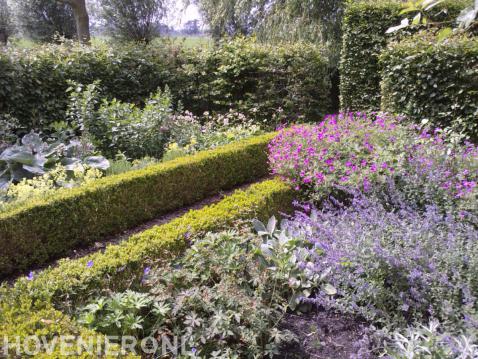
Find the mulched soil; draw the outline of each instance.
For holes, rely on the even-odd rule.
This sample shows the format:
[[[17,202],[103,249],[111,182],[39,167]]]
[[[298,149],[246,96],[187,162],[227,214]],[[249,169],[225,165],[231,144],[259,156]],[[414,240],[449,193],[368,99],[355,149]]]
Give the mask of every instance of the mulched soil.
[[[127,239],[134,234],[142,232],[155,226],[158,226],[169,222],[174,219],[179,217],[191,210],[197,210],[220,201],[225,197],[229,195],[233,192],[239,189],[244,189],[250,186],[253,183],[248,183],[227,191],[222,191],[218,194],[191,205],[158,217],[133,228],[131,228],[119,234],[106,237],[103,241],[94,243],[93,245],[77,248],[73,250],[61,259],[76,259],[81,258],[93,253],[106,250],[106,246],[118,244]],[[15,280],[22,276],[28,275],[29,271],[39,271],[51,267],[57,267],[59,260],[56,260],[39,267],[32,268],[27,271],[15,274],[3,280],[5,283],[13,284]]]
[[[281,352],[280,359],[349,359],[351,355],[356,353],[354,343],[362,338],[365,331],[366,323],[356,318],[335,313],[319,310],[317,311],[301,315],[291,314],[287,314],[282,321],[281,329],[287,329],[295,333],[299,340],[298,343],[285,348]]]

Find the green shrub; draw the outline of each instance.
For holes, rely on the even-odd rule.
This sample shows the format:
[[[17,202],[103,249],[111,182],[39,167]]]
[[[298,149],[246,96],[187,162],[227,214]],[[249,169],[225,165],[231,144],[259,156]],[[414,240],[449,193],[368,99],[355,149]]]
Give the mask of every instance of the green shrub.
[[[450,127],[456,131],[466,134],[476,140],[478,139],[478,40],[474,38],[458,37],[451,38],[444,42],[437,43],[433,37],[418,34],[412,38],[392,45],[380,56],[382,71],[382,110],[403,114],[414,121],[429,120],[431,125],[443,128]]]
[[[102,153],[106,155],[110,158],[121,152],[129,158],[137,159],[147,157],[162,158],[168,138],[165,128],[167,123],[170,122],[173,115],[171,94],[167,88],[164,92],[159,90],[148,98],[143,109],[129,103],[123,103],[115,99],[111,101],[104,101],[97,113],[96,123],[91,124],[97,129],[94,138],[99,144]]]
[[[190,204],[223,190],[264,177],[268,174],[267,155],[267,146],[273,135],[265,135],[219,148],[130,172],[97,180],[84,187],[62,190],[50,198],[35,200],[24,207],[0,214],[0,277],[6,276],[10,273],[45,263],[78,246],[88,245],[160,215]]]
[[[327,63],[320,47],[301,43],[277,46],[258,44],[248,39],[238,39],[234,41],[224,42],[221,46],[210,49],[199,48],[186,53],[186,62],[181,69],[182,77],[188,79],[188,85],[177,89],[185,108],[197,114],[206,111],[226,112],[231,109],[241,112],[261,122],[269,120],[278,109],[280,120],[296,120],[299,116],[311,120],[317,120],[331,110],[330,94],[331,88]]]
[[[176,103],[182,102],[185,108],[199,115],[206,111],[226,111],[232,108],[248,115],[253,114],[259,120],[269,119],[280,107],[283,118],[295,118],[299,115],[309,118],[316,118],[330,110],[330,82],[327,76],[327,62],[319,47],[301,44],[274,46],[259,45],[252,40],[240,39],[224,43],[218,47],[193,49],[177,48],[165,44],[148,46],[128,45],[109,47],[102,43],[88,48],[70,44],[56,45],[46,45],[27,50],[10,49],[0,54],[0,113],[10,114],[19,119],[25,129],[38,128],[44,129],[56,121],[64,119],[68,101],[69,80],[86,85],[98,80],[104,97],[130,103],[141,104],[151,94],[168,86]]]
[[[65,305],[73,301],[82,301],[107,289],[119,292],[140,284],[145,268],[157,262],[166,260],[177,255],[187,247],[190,237],[204,234],[208,232],[226,229],[239,220],[248,220],[254,217],[264,221],[271,216],[290,211],[294,194],[288,185],[279,180],[270,180],[251,186],[245,190],[238,190],[218,203],[198,210],[194,210],[166,224],[154,227],[131,237],[126,241],[118,245],[109,246],[103,253],[99,252],[77,260],[62,260],[58,267],[41,272],[33,281],[19,280],[16,287],[26,286],[28,291],[35,297],[47,296],[59,304]]]
[[[341,81],[340,86],[340,100],[342,109],[357,110],[378,110],[380,106],[380,78],[379,56],[390,38],[398,35],[386,35],[387,29],[398,24],[405,15],[400,15],[401,5],[399,1],[389,0],[362,0],[355,2],[350,2],[345,13],[343,23],[343,37],[342,52],[340,64]],[[459,13],[469,1],[465,0],[447,0],[435,8],[434,13],[430,14],[431,19],[438,22],[443,22],[456,18]],[[408,33],[416,31],[416,29],[408,29]],[[400,36],[407,35],[402,32]],[[441,11],[446,8],[447,12]]]
[[[259,236],[250,232],[250,222],[244,227],[219,233],[210,233],[194,241],[193,245],[180,258],[154,269],[148,268],[144,277],[144,285],[139,292],[128,291],[98,298],[79,311],[79,322],[106,335],[132,335],[140,340],[145,337],[170,333],[180,333],[185,336],[186,350],[195,348],[197,356],[209,358],[221,354],[220,358],[261,358],[272,352],[278,352],[280,348],[291,336],[290,331],[278,329],[278,325],[288,307],[288,297],[280,295],[291,290],[290,272],[299,272],[295,255],[302,253],[298,248],[302,241],[289,239],[284,235],[274,242],[283,250],[278,254],[266,248],[276,261],[285,264],[287,268],[269,268],[258,259],[258,253],[262,253],[261,244],[265,245]],[[310,282],[309,291],[315,289]]]

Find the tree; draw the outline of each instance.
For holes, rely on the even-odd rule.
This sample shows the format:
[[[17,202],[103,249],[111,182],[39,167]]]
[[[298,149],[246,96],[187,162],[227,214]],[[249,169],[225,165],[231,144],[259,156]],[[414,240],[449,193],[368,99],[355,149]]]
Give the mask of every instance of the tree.
[[[256,31],[258,35],[259,39],[270,42],[291,41],[302,41],[318,43],[325,45],[329,51],[329,56],[332,63],[336,64],[339,60],[342,33],[341,28],[342,20],[345,4],[345,0],[269,0],[267,6],[267,11],[262,20],[259,24]]]
[[[7,0],[0,0],[0,44],[7,45],[8,39],[14,31],[14,27],[10,9],[8,5]]]
[[[102,10],[102,14],[111,35],[115,38],[121,40],[131,40],[149,43],[157,33],[158,25],[165,14],[164,4],[163,0],[101,0]]]
[[[216,40],[224,36],[248,35],[252,33],[256,27],[264,11],[267,0],[193,0],[199,7],[202,14],[206,22],[209,26],[212,37]]]
[[[16,0],[16,9],[18,22],[22,31],[28,36],[34,40],[41,41],[51,41],[56,34],[70,39],[75,37],[76,31],[75,20],[72,7],[68,4],[52,0]]]

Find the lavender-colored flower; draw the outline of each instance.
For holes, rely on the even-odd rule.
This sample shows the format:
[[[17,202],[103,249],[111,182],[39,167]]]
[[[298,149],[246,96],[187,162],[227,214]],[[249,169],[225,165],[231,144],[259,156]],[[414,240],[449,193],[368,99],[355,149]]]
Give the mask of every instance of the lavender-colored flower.
[[[32,281],[34,278],[34,272],[32,271],[28,274],[27,279],[27,280]]]
[[[91,260],[87,262],[86,267],[88,268],[92,268],[94,266],[94,262]]]
[[[322,204],[321,210],[314,208],[308,213],[298,212],[283,225],[293,237],[304,238],[312,244],[311,254],[314,264],[306,269],[319,274],[329,272],[327,279],[337,290],[339,295],[334,298],[319,292],[314,302],[326,308],[356,313],[372,321],[382,322],[387,325],[403,325],[411,319],[419,321],[426,318],[431,314],[451,322],[460,323],[469,310],[478,306],[476,274],[478,270],[478,230],[473,225],[441,212],[438,207],[429,206],[424,212],[402,201],[399,194],[390,189],[390,197],[396,210],[390,211],[382,205],[379,199],[368,198],[357,192],[352,193],[352,206],[345,206],[333,200]]]

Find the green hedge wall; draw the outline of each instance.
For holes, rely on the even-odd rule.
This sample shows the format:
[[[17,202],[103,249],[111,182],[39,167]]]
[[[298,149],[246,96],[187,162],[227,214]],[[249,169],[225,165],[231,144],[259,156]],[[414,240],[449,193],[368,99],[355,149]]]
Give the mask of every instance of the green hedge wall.
[[[450,127],[469,136],[478,141],[478,39],[465,37],[451,38],[445,42],[439,43],[432,37],[419,34],[412,38],[390,46],[380,57],[382,72],[382,110],[403,114],[409,118],[418,122],[427,118],[435,127]]]
[[[145,47],[130,45],[108,47],[103,44],[90,47],[82,47],[63,45],[47,45],[29,50],[0,52],[0,113],[9,113],[20,120],[25,129],[39,128],[43,129],[55,121],[64,120],[68,96],[67,92],[68,79],[87,84],[100,79],[103,91],[102,95],[107,98],[117,98],[123,101],[139,103],[159,87],[169,87],[176,102],[181,102],[187,110],[199,115],[206,111],[224,112],[232,108],[262,120],[269,119],[278,108],[282,108],[284,117],[295,119],[300,115],[313,119],[318,119],[330,110],[330,80],[328,74],[328,64],[319,47],[313,45],[297,44],[274,46],[259,45],[252,40],[238,39],[222,43],[219,47],[188,49],[164,44]]]
[[[102,240],[105,236],[117,233],[160,215],[196,202],[220,191],[261,178],[268,175],[267,146],[273,135],[269,134],[175,160],[118,175],[100,179],[87,186],[69,190],[61,190],[52,198],[42,201],[35,201],[24,207],[0,214],[0,278],[36,265],[40,265],[67,252],[75,247],[87,245]]]
[[[344,16],[343,25],[343,38],[341,60],[339,65],[341,78],[340,89],[340,104],[342,109],[357,110],[378,110],[381,104],[380,87],[380,76],[379,55],[386,46],[388,41],[394,36],[385,34],[387,29],[398,24],[405,15],[400,15],[401,2],[392,0],[361,0],[348,3]],[[434,21],[441,22],[456,18],[461,10],[468,4],[470,0],[447,0],[434,8],[434,12],[431,16]],[[398,36],[404,36],[407,32],[403,32]],[[447,9],[446,13],[441,11]]]
[[[194,210],[164,225],[158,226],[131,237],[121,244],[109,246],[103,254],[99,252],[78,260],[65,260],[56,268],[47,270],[31,281],[20,279],[12,288],[0,287],[0,338],[19,336],[23,338],[33,335],[44,335],[50,339],[54,335],[80,335],[87,337],[94,334],[79,327],[64,314],[53,309],[52,303],[67,310],[68,304],[85,301],[107,289],[124,290],[133,286],[141,280],[144,268],[159,260],[166,260],[181,253],[187,247],[189,235],[200,235],[207,232],[227,229],[237,221],[245,221],[255,218],[266,220],[272,215],[291,211],[294,192],[289,186],[279,180],[274,179],[255,184],[244,190],[238,190],[218,203],[199,210]],[[86,267],[90,260],[94,266]]]

